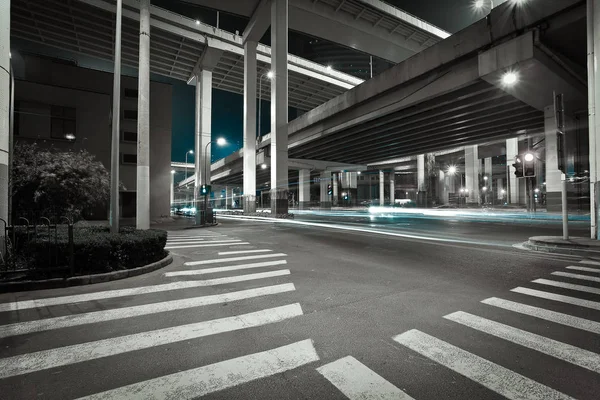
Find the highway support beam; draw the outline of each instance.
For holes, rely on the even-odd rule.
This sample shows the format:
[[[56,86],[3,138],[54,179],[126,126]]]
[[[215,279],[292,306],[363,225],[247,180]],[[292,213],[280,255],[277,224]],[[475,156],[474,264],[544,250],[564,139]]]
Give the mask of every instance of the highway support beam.
[[[600,214],[600,184],[599,180],[600,174],[599,164],[600,152],[600,119],[596,110],[600,102],[600,62],[597,57],[600,57],[600,0],[588,0],[587,7],[588,82],[589,143],[590,174],[591,212],[591,238],[600,239],[600,226],[599,222]]]
[[[136,210],[136,225],[137,229],[145,230],[150,228],[150,9],[150,0],[140,0],[140,7],[139,55],[138,80],[138,89],[137,154]]]
[[[465,146],[465,184],[468,192],[467,203],[472,204],[480,204],[479,177],[480,162],[478,156],[478,148],[476,144],[471,146]]]
[[[9,153],[11,150],[9,146],[10,128],[10,84],[11,80],[10,73],[10,1],[0,1],[0,218],[9,223],[8,207],[9,169]],[[1,248],[3,255],[5,250],[3,244]],[[4,232],[1,232],[0,236],[4,236]]]
[[[257,86],[257,41],[246,41],[244,44],[244,118],[243,127],[244,131],[243,148],[244,155],[243,160],[243,208],[245,213],[252,213],[256,212],[256,151],[257,131],[256,108]]]
[[[384,206],[385,204],[385,186],[384,188],[385,182],[385,173],[382,169],[379,172],[379,206]]]
[[[271,0],[261,0],[256,7],[242,35],[242,42],[244,45],[248,42],[253,42],[257,43],[263,36],[270,26],[271,20]]]
[[[299,169],[299,183],[298,181],[299,188],[299,209],[302,210],[308,209],[310,204],[310,187],[311,183],[310,176],[310,169]]]
[[[274,74],[271,87],[271,160],[271,214],[275,216],[288,213],[288,135],[287,131],[288,119],[288,66],[287,62],[288,50],[288,0],[271,0],[271,25],[272,69]]]
[[[389,195],[390,201],[390,205],[393,206],[395,202],[395,174],[393,170],[390,173],[389,179],[390,197]]]

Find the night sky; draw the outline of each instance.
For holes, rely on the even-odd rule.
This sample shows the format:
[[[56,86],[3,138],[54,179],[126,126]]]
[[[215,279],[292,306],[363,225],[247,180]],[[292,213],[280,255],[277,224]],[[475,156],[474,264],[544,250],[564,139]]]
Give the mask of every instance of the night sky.
[[[387,2],[403,10],[452,33],[459,31],[484,16],[483,11],[476,11],[473,6],[473,0],[387,0]],[[223,158],[242,147],[243,113],[243,97],[237,94],[213,89],[212,131],[214,140],[218,137],[225,137],[229,144],[221,148],[214,145],[212,149],[213,161]],[[173,82],[173,123],[172,160],[184,162],[186,151],[194,148],[194,87],[182,82]],[[214,11],[167,0],[151,0],[154,4],[191,17],[200,19],[209,24],[216,24],[216,15]],[[220,27],[231,32],[243,31],[248,20],[235,16],[227,15],[222,13],[220,19]],[[305,43],[311,38],[291,32],[289,51],[302,57]],[[269,132],[270,106],[269,102],[263,102],[261,128],[264,133]],[[297,116],[297,111],[290,109],[290,120]],[[499,5],[507,0],[495,0],[493,5]],[[268,44],[269,38],[266,34],[261,42]]]

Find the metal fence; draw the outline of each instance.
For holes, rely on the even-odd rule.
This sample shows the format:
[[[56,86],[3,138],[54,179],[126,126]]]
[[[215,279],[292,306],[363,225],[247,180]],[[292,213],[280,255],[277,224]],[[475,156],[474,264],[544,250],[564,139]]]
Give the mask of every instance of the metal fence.
[[[9,225],[4,219],[0,219],[3,229],[3,236],[0,240],[1,249],[0,256],[0,279],[8,279],[25,276],[34,276],[38,277],[43,274],[54,277],[74,275],[74,236],[73,222],[65,216],[60,219],[63,224],[52,223],[49,218],[40,217],[38,225],[21,216],[14,225]]]

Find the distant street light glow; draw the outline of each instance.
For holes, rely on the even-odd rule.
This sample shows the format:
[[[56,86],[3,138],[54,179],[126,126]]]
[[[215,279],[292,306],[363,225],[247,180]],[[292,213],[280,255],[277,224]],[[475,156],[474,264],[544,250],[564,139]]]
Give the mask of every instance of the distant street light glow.
[[[524,158],[525,158],[525,161],[529,162],[533,161],[534,157],[535,156],[531,153],[527,153]]]
[[[201,23],[199,22],[201,21],[197,20],[195,21],[196,25],[199,25]]]
[[[503,189],[501,191],[502,196],[503,195],[507,192]]]
[[[361,171],[357,171],[357,174],[360,175],[361,175]]]
[[[267,167],[268,166],[264,163],[262,164],[261,165],[261,169],[266,169]]]
[[[511,86],[518,82],[518,75],[514,72],[508,72],[504,74],[502,78],[502,81],[504,85]]]
[[[271,79],[275,76],[274,75],[273,71],[269,71],[267,74],[267,76],[270,80]]]
[[[483,0],[477,0],[475,3],[475,7],[478,8],[482,8],[484,4]]]
[[[487,191],[487,187],[484,186],[482,189],[483,191]]]
[[[453,175],[457,172],[457,167],[455,166],[449,166],[447,170],[448,174]]]
[[[227,143],[225,139],[221,137],[216,140],[217,145],[222,146],[223,146]]]
[[[539,188],[537,188],[533,191],[536,193],[539,193],[540,189],[539,191]]]
[[[329,70],[329,73],[332,69],[332,66],[330,65],[329,64],[326,68],[328,72]]]
[[[171,174],[175,174],[177,172],[175,170],[171,170]]]
[[[488,180],[488,177],[486,176],[485,175],[483,179],[486,181]]]

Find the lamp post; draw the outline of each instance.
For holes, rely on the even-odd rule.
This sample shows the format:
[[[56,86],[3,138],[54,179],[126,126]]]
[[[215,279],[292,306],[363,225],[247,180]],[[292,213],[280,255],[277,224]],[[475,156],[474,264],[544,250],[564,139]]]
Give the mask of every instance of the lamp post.
[[[461,189],[459,192],[459,206],[461,202],[460,193],[465,193],[465,203],[466,201],[466,193],[468,193],[468,190],[464,189],[463,191],[462,178],[462,174],[460,174],[460,185]],[[458,172],[458,168],[455,166],[449,166],[447,170],[447,173],[452,176],[453,176]]]
[[[194,153],[194,151],[192,150],[188,150],[190,151],[186,152],[185,159],[185,179],[187,179],[188,175],[187,173],[188,157],[189,154],[193,155]]]
[[[211,180],[207,179],[208,173],[208,165],[210,164],[210,160],[208,158],[208,146],[215,142],[220,146],[227,144],[226,140],[223,138],[219,138],[215,141],[209,141],[205,147],[204,156],[205,156],[204,165],[204,175],[205,185],[210,185],[210,181]],[[207,202],[208,190],[206,194],[205,192],[205,199],[204,206],[205,212],[207,209]]]
[[[258,116],[258,136],[261,137],[261,118],[262,88],[262,81],[265,76],[266,76],[270,79],[274,78],[274,73],[271,71],[266,72],[268,73],[263,73],[260,78],[259,81],[259,95]]]

